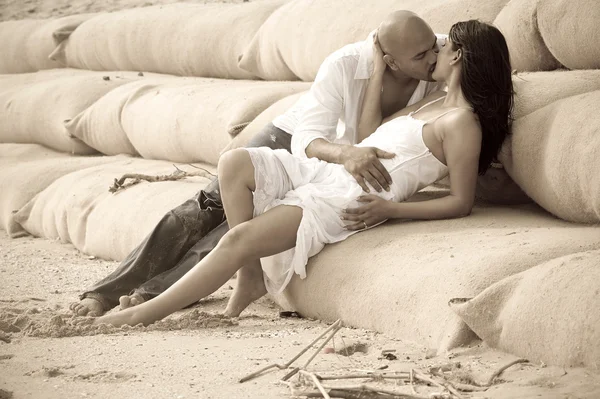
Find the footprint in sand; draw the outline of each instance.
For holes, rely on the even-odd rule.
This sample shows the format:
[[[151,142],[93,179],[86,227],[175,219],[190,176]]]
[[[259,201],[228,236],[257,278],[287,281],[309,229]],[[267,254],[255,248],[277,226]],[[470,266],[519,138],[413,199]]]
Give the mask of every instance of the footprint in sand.
[[[112,382],[116,383],[123,382],[127,381],[136,377],[136,375],[131,373],[123,372],[100,371],[95,373],[85,374],[80,374],[73,377],[74,380],[84,381],[96,383],[101,383]]]

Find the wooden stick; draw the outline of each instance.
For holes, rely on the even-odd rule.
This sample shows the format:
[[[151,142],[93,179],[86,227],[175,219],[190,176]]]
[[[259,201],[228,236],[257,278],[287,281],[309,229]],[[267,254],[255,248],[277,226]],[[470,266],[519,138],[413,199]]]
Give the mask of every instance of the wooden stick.
[[[495,372],[491,375],[487,382],[482,385],[488,387],[492,385],[495,378],[496,378],[500,375],[507,369],[512,366],[516,364],[523,363],[527,363],[528,361],[527,359],[519,358],[501,367]]]
[[[323,348],[334,336],[342,327],[340,320],[339,320],[335,323],[339,325],[337,325],[330,334],[323,342],[313,354],[307,361],[302,368],[306,369],[308,366],[316,356],[320,353]]]
[[[324,399],[332,399],[329,395],[325,390],[321,384],[318,379],[313,373],[307,372],[303,370],[300,370],[299,373],[311,379],[311,380],[315,386],[321,393]]]
[[[448,384],[441,383],[433,379],[426,376],[422,373],[418,371],[415,371],[415,376],[416,378],[429,383],[445,390],[447,390],[459,398],[463,398],[463,396],[455,388]]]
[[[370,378],[393,379],[405,379],[409,377],[408,373],[404,372],[392,373],[384,373],[369,372],[365,373],[361,373],[338,375],[329,375],[325,376],[318,374],[314,374],[321,380],[336,380],[351,379]]]
[[[416,390],[414,386],[414,369],[411,369],[410,373],[410,387],[413,394],[417,394]]]
[[[320,339],[333,329],[338,327],[341,323],[341,319],[339,319],[334,323],[327,329],[318,337],[309,344],[302,349],[299,353],[286,363],[282,365],[277,363],[271,364],[259,370],[249,374],[243,377],[239,380],[239,384],[245,382],[258,376],[264,372],[273,368],[286,369],[307,351]],[[296,373],[292,371],[293,373],[288,373],[289,376],[288,379]]]
[[[409,394],[395,390],[371,386],[366,384],[356,384],[358,385],[334,386],[323,385],[323,389],[334,390],[339,390],[362,391],[373,392],[386,394],[399,397],[405,399],[429,399],[425,396],[415,395]],[[331,390],[329,395],[332,395]]]

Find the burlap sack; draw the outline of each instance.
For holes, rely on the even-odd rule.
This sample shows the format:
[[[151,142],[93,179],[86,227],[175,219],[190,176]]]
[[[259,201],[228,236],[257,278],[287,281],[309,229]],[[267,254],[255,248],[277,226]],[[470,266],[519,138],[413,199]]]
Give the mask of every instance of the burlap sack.
[[[565,66],[571,69],[593,69],[600,68],[600,53],[598,23],[600,19],[600,6],[596,0],[554,0],[550,1],[539,1],[537,15],[540,34],[553,56]]]
[[[122,260],[149,234],[160,220],[167,212],[183,203],[208,184],[209,180],[202,178],[192,178],[175,182],[144,183],[130,188],[117,195],[106,196],[96,206],[89,215],[87,221],[85,247],[80,248],[83,252],[103,259],[116,260]],[[186,171],[194,169],[185,166]],[[170,245],[166,241],[164,245]]]
[[[157,86],[132,86],[133,93],[122,93],[128,97],[120,113],[120,121],[115,121],[114,126],[120,125],[135,149],[142,157],[152,159],[162,159],[177,162],[207,162],[216,165],[220,154],[230,141],[261,112],[273,103],[281,98],[306,89],[306,83],[213,80],[199,84],[186,84],[176,83]],[[119,114],[119,112],[107,112],[108,117]],[[119,102],[115,101],[113,105],[118,106]]]
[[[146,160],[124,156],[107,157],[111,163],[74,172],[59,178],[32,199],[15,215],[14,220],[32,235],[52,239],[58,239],[62,242],[70,242],[80,250],[84,250],[86,243],[86,232],[93,234],[105,234],[104,230],[91,229],[87,231],[88,218],[95,208],[105,201],[116,201],[110,197],[120,197],[126,190],[113,194],[108,191],[114,180],[127,173],[134,173],[152,175],[168,175],[176,170],[170,162]],[[167,206],[175,206],[191,196],[190,192],[178,193],[173,189],[169,195],[171,199],[161,197],[163,201],[170,201]],[[157,207],[156,214],[170,210],[160,206],[161,202],[144,197],[148,204],[135,203],[134,207]],[[137,237],[139,226],[132,222],[123,220],[119,226],[127,226],[121,234],[132,234]],[[121,212],[114,208],[108,208],[103,217],[110,218],[108,214]],[[179,166],[187,171],[198,171],[188,166]],[[158,184],[142,182],[142,186]],[[155,213],[149,212],[145,215],[154,217]],[[126,240],[129,244],[135,240]],[[151,222],[143,225],[148,227]],[[154,223],[159,219],[153,218]]]
[[[84,75],[88,75],[94,72],[69,68],[59,68],[55,69],[41,70],[37,72],[10,74],[0,74],[0,92],[2,92],[12,88],[38,82],[45,81],[61,77]]]
[[[526,73],[520,73],[513,76],[513,84],[515,91],[514,118],[518,119],[555,101],[572,96],[596,90],[600,90],[600,70],[589,70],[575,71],[559,70],[557,71]]]
[[[72,67],[96,70],[133,70],[148,71],[178,75],[244,79],[256,77],[237,67],[237,59],[268,16],[282,4],[284,0],[270,0],[240,4],[180,4],[146,7],[99,15],[83,24],[52,54],[53,59]]]
[[[236,136],[229,143],[222,152],[225,152],[231,149],[245,147],[254,136],[277,117],[283,114],[292,107],[305,92],[300,92],[286,97],[279,100],[262,112]]]
[[[537,0],[511,0],[500,12],[493,23],[501,30],[505,37],[509,48],[512,68],[518,71],[538,71],[553,70],[561,67],[561,65],[551,53],[540,33],[538,25],[538,3],[544,3]],[[555,2],[547,2],[552,4]]]
[[[454,297],[473,297],[494,283],[556,257],[580,251],[598,248],[600,235],[597,228],[571,224],[554,218],[533,205],[508,207],[476,207],[471,216],[459,219],[435,221],[405,221],[389,222],[374,229],[359,233],[340,243],[328,246],[309,262],[307,279],[301,280],[296,275],[281,296],[275,298],[280,304],[307,317],[329,320],[341,319],[347,325],[388,333],[402,340],[411,340],[442,351],[468,343],[477,337],[448,307],[447,302]]]
[[[50,60],[49,56],[59,44],[63,41],[83,22],[91,18],[94,14],[80,14],[60,18],[39,20],[31,19],[0,22],[0,69],[0,73],[20,73],[31,72],[43,69],[60,68],[64,66],[61,62]]]
[[[290,80],[296,77],[306,81],[313,81],[322,62],[328,55],[349,43],[365,40],[370,31],[378,27],[382,20],[392,11],[403,9],[411,10],[423,16],[437,33],[447,33],[451,23],[476,17],[489,22],[493,20],[507,0],[496,0],[483,2],[476,0],[433,0],[425,2],[418,0],[379,0],[375,2],[367,2],[359,0],[293,0],[276,11],[268,18],[240,58],[240,67],[264,79],[271,80]]]
[[[518,274],[506,278],[488,288],[471,300],[458,299],[451,301],[450,306],[482,340],[492,347],[501,349],[525,358],[534,363],[544,362],[548,364],[569,367],[598,367],[600,356],[600,298],[598,291],[600,276],[600,251],[587,251],[557,258]]]
[[[0,143],[0,166],[10,165],[31,160],[37,160],[48,159],[58,157],[68,157],[69,155],[64,153],[55,151],[38,144]]]
[[[10,237],[19,237],[27,234],[23,228],[13,220],[14,214],[36,195],[57,179],[74,171],[83,169],[112,161],[106,157],[59,157],[25,161],[24,159],[16,160],[12,165],[3,165],[0,169],[0,228],[4,229]]]
[[[0,92],[0,142],[27,143],[35,143],[42,144],[56,150],[76,154],[90,154],[98,152],[79,140],[70,136],[65,128],[64,123],[72,118],[95,102],[99,98],[109,91],[131,80],[106,74],[108,81],[99,75],[89,76],[79,76],[58,78],[19,86]]]
[[[513,123],[512,136],[501,153],[500,159],[509,174],[528,196],[548,211],[565,220],[586,223],[600,223],[600,183],[597,164],[600,157],[600,119],[597,112],[600,101],[600,90],[559,100],[516,121]]]

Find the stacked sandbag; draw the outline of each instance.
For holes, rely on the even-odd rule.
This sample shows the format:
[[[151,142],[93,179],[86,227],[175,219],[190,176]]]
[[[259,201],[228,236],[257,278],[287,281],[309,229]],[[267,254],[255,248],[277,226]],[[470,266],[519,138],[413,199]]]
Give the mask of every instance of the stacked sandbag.
[[[600,180],[598,176],[600,153],[600,118],[597,112],[600,102],[600,90],[559,100],[515,121],[512,128],[512,134],[500,154],[500,160],[513,180],[538,204],[555,215],[566,220],[583,223],[600,223]]]
[[[265,109],[280,98],[308,89],[309,84],[302,82],[273,82],[196,79],[170,82],[154,82],[129,84],[111,92],[76,118],[67,126],[70,133],[105,153],[122,153],[139,154],[144,158],[169,160],[175,162],[207,162],[216,165],[220,154],[230,141]]]
[[[109,191],[115,180],[128,173],[140,174],[154,176],[171,174],[177,170],[170,162],[145,160],[123,156],[109,157],[114,162],[70,173],[56,180],[32,199],[13,217],[31,235],[69,242],[83,252],[87,247],[91,255],[102,256],[108,259],[116,259],[115,251],[120,254],[130,251],[154,226],[163,214],[189,198],[210,180],[197,178],[189,181],[152,183],[143,182],[136,186],[119,191],[114,194]],[[104,209],[100,214],[96,213],[95,225],[88,227],[88,220],[97,207]],[[180,166],[191,173],[200,171],[189,166]],[[123,252],[122,247],[127,245],[127,251]],[[88,239],[92,242],[91,246],[87,246]],[[145,194],[148,189],[152,194]],[[98,245],[103,249],[97,251]]]
[[[271,80],[291,80],[297,77],[306,81],[313,81],[320,65],[327,56],[345,45],[366,39],[369,32],[377,28],[382,21],[391,12],[404,9],[413,11],[423,16],[437,33],[446,33],[453,22],[475,18],[488,22],[492,22],[507,0],[496,0],[484,2],[477,0],[436,0],[424,2],[419,0],[380,0],[374,3],[360,0],[293,0],[274,12],[265,22],[240,58],[240,67],[264,79]]]
[[[38,144],[27,144],[5,143],[0,143],[0,166],[12,165],[21,162],[32,160],[37,160],[64,157],[68,157],[69,155],[65,153],[55,151]]]
[[[532,363],[543,363],[568,367],[598,367],[600,352],[600,298],[598,290],[600,278],[600,251],[587,251],[556,258],[518,274],[506,278],[489,287],[474,298],[456,299],[451,301],[450,306],[483,341],[492,347],[506,351],[527,359]]]
[[[335,320],[339,318],[347,325],[388,333],[402,340],[410,340],[442,351],[474,341],[477,336],[448,308],[448,300],[457,297],[473,297],[494,283],[556,257],[600,247],[600,232],[598,228],[571,224],[554,218],[533,205],[510,207],[476,207],[471,216],[454,220],[388,222],[374,229],[359,233],[342,242],[328,246],[309,262],[307,279],[302,280],[295,276],[282,295],[275,299],[286,308],[297,311],[304,316],[324,320]]]
[[[546,46],[555,58],[566,67],[572,69],[600,69],[600,32],[597,27],[600,19],[600,6],[597,0],[553,0],[551,1],[539,1],[537,5],[537,17],[539,30]]]
[[[69,135],[64,124],[91,105],[102,96],[111,90],[134,79],[121,77],[118,73],[101,75],[100,74],[71,76],[39,81],[32,83],[14,86],[0,92],[0,143],[38,143],[59,151],[75,154],[85,155],[98,152],[80,140]]]
[[[254,78],[256,76],[237,67],[238,57],[270,14],[283,4],[285,0],[269,0],[242,4],[177,4],[133,9],[99,15],[83,24],[51,54],[54,59],[71,67],[95,70],[135,70],[156,72],[176,75],[244,79]]]
[[[36,195],[57,179],[71,172],[114,161],[108,157],[47,157],[41,154],[40,159],[26,160],[22,158],[16,159],[13,164],[3,165],[0,169],[0,228],[4,229],[10,237],[19,237],[27,234],[21,226],[14,221],[14,214],[18,211]]]
[[[513,86],[515,91],[514,114],[514,119],[518,119],[526,115],[558,100],[580,94],[596,90],[600,90],[600,70],[576,70],[574,71],[562,70],[544,72],[520,73],[513,75]]]
[[[0,73],[23,73],[36,71],[44,69],[60,68],[65,66],[61,62],[49,59],[50,55],[60,43],[66,39],[80,24],[89,19],[96,14],[82,14],[59,18],[38,20],[30,19],[0,22],[0,69]]]

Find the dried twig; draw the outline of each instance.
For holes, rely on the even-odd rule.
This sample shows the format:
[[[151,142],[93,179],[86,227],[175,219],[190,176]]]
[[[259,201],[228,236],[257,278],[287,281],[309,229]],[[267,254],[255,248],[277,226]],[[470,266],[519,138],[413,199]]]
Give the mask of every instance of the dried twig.
[[[171,181],[175,181],[191,177],[198,177],[211,178],[214,176],[209,172],[204,170],[200,172],[185,172],[178,168],[174,165],[177,170],[169,175],[160,175],[156,176],[132,173],[125,174],[119,179],[114,179],[113,185],[109,188],[109,192],[114,193],[120,190],[137,184],[143,181],[154,182]],[[129,178],[132,181],[126,182]]]
[[[408,394],[397,390],[379,387],[374,386],[366,384],[355,384],[357,385],[335,386],[323,385],[323,389],[334,390],[350,391],[361,392],[372,392],[394,396],[405,399],[429,399],[425,396],[416,395],[412,394]],[[330,390],[330,395],[332,395]]]
[[[338,320],[334,323],[318,337],[306,346],[296,355],[293,358],[283,365],[276,363],[271,364],[263,368],[245,376],[240,379],[239,382],[242,383],[254,378],[267,371],[274,368],[282,369],[286,369],[313,346],[314,344],[333,329],[339,330],[341,327],[341,320]]]
[[[308,366],[316,356],[320,353],[323,348],[334,336],[342,327],[341,323],[339,323],[331,332],[329,336],[327,337],[313,354],[306,362],[302,368],[306,369]]]
[[[358,373],[339,375],[327,375],[315,374],[319,380],[331,380],[354,379],[368,378],[375,379],[400,379],[404,380],[409,377],[409,373],[405,372],[385,373],[368,372],[364,373]]]
[[[417,394],[416,390],[414,386],[414,369],[411,369],[409,374],[410,378],[410,385],[411,391],[413,394]]]
[[[526,363],[529,361],[528,360],[521,358],[508,363],[500,368],[492,374],[486,383],[481,385],[488,387],[492,385],[494,380],[500,375],[507,369],[516,364],[522,363]]]
[[[415,371],[414,376],[417,379],[421,380],[421,381],[429,383],[445,390],[447,390],[457,397],[460,398],[464,397],[453,387],[453,386],[446,381],[440,382],[428,377],[422,373],[418,371]]]
[[[325,399],[331,399],[329,395],[325,390],[317,377],[313,373],[307,372],[303,370],[299,370],[299,373],[309,378]]]

